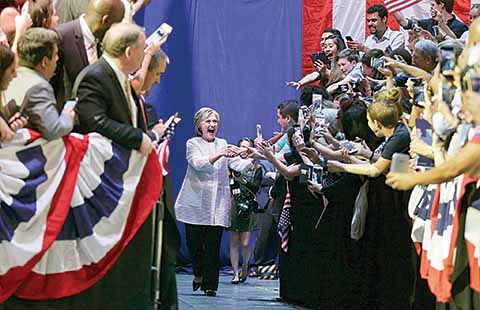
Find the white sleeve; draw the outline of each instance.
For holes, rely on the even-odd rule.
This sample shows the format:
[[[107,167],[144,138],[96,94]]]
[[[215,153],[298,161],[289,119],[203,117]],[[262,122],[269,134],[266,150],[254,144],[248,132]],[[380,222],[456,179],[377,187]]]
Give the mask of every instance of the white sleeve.
[[[207,156],[203,155],[200,151],[200,146],[193,140],[188,140],[186,147],[186,158],[188,163],[194,170],[204,172],[215,172],[215,167],[210,163],[208,154]]]

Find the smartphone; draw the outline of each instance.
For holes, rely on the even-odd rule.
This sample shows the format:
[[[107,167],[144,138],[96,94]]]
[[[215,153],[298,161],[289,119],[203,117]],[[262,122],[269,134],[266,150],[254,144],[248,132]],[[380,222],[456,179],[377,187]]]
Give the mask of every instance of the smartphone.
[[[312,182],[316,184],[322,184],[323,178],[323,167],[320,165],[315,165],[312,167],[311,180]]]
[[[470,77],[471,83],[471,89],[472,91],[480,94],[480,75],[476,75],[476,76],[471,75],[471,79]]]
[[[372,67],[378,70],[378,69],[382,68],[383,69],[386,67],[385,62],[385,60],[380,58],[371,58],[371,67]]]
[[[342,141],[340,141],[340,144],[348,151],[349,155],[352,155],[358,152],[358,150],[350,141],[346,140]]]
[[[29,13],[29,1],[25,1],[25,2],[22,7],[21,11],[21,15],[25,15]]]
[[[74,110],[75,107],[78,101],[78,97],[76,98],[70,99],[66,101],[64,105],[63,110],[68,110],[66,109]]]
[[[347,84],[343,84],[339,86],[339,88],[340,92],[345,93],[347,93],[349,90],[349,88]]]
[[[261,124],[256,124],[256,135],[257,139],[262,140],[263,140],[262,129],[262,128]]]
[[[406,154],[400,153],[394,153],[392,157],[391,165],[390,166],[390,170],[391,172],[402,173],[408,173],[410,157]]]
[[[465,91],[472,91],[480,94],[480,74],[474,73],[470,73],[469,75],[465,75],[462,82],[462,90]]]
[[[451,72],[455,69],[456,65],[456,59],[455,54],[453,49],[447,49],[445,48],[440,50],[440,67],[443,74],[450,72]]]
[[[433,131],[431,126],[425,119],[421,118],[417,118],[415,121],[415,126],[417,137],[420,137],[427,145],[432,145],[432,137]],[[434,160],[430,158],[419,155],[417,155],[416,162],[416,168],[424,170],[426,169],[430,169],[434,167]]]
[[[318,52],[310,54],[310,59],[311,57],[312,62],[320,61],[325,64],[329,64],[329,61],[325,53],[321,52]]]
[[[169,35],[173,31],[173,27],[166,23],[163,23],[147,38],[146,43],[148,45],[149,45],[154,42],[159,42],[165,35]]]

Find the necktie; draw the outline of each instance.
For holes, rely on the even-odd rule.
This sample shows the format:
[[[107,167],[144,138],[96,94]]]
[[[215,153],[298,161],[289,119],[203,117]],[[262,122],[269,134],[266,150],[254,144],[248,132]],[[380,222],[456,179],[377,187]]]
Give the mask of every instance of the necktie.
[[[87,49],[87,57],[89,64],[93,64],[98,58],[97,56],[96,47],[95,43],[93,43],[89,45]]]
[[[101,41],[100,40],[96,40],[96,50],[98,58],[100,58],[102,56],[103,50],[103,46]]]
[[[139,103],[141,111],[142,118],[144,122],[144,130],[147,131],[148,129],[148,124],[145,111],[144,102],[145,104],[144,98],[141,94],[139,97]]]
[[[133,127],[137,127],[137,124],[136,113],[134,113],[134,111],[132,99],[131,86],[129,81],[128,78],[125,81],[125,89],[126,91],[127,101],[131,117],[131,120]]]

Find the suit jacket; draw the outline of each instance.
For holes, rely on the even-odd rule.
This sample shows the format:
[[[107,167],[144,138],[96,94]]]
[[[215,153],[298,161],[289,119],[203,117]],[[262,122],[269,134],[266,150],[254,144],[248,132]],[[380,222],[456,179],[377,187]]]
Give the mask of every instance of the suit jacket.
[[[19,106],[21,111],[29,117],[27,127],[40,132],[45,139],[50,140],[61,137],[69,133],[73,127],[73,121],[69,115],[62,113],[59,114],[56,106],[56,102],[53,89],[46,79],[34,70],[22,66],[18,68],[17,77],[13,79],[5,93],[7,103],[14,101]]]
[[[56,11],[59,18],[59,24],[67,23],[78,18],[82,14],[86,12],[88,6],[89,0],[57,0],[56,3]]]
[[[81,133],[97,132],[110,139],[126,147],[140,150],[144,129],[146,125],[143,119],[140,115],[141,108],[138,98],[132,89],[132,95],[138,108],[137,119],[138,128],[133,127],[131,120],[131,114],[127,99],[121,86],[113,70],[104,58],[100,58],[97,62],[85,68],[79,75],[76,80],[73,92],[79,99],[75,109],[78,117],[79,123],[75,130]],[[148,131],[147,134],[152,140],[156,139],[155,133]]]
[[[74,83],[78,75],[85,67],[89,65],[87,54],[82,33],[79,18],[70,22],[60,25],[55,29],[60,38],[59,49],[59,58],[55,75],[50,82],[55,90],[56,97],[59,108],[63,107],[64,102],[72,97],[71,94]]]

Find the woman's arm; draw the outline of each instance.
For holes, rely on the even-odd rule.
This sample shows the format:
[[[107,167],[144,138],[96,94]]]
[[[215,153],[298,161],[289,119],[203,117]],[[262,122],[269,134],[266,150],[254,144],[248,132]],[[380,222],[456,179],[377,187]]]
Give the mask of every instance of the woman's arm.
[[[391,161],[381,157],[373,164],[346,164],[335,161],[328,161],[328,172],[345,172],[353,174],[364,175],[371,177],[377,177],[388,170],[390,166]]]
[[[386,183],[396,189],[406,190],[412,188],[416,185],[420,185],[437,184],[449,181],[458,176],[467,172],[473,176],[478,176],[480,171],[480,161],[478,160],[480,152],[480,145],[478,144],[468,143],[465,147],[461,149],[457,156],[453,157],[446,161],[441,165],[425,172],[415,174],[411,173],[407,174],[403,173],[388,173]]]
[[[224,156],[225,152],[221,151],[217,152],[210,156],[206,156],[201,153],[200,146],[193,140],[187,140],[187,149],[186,158],[189,165],[194,169],[198,171],[211,172],[215,171],[214,163]]]

